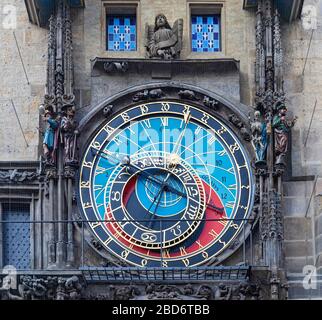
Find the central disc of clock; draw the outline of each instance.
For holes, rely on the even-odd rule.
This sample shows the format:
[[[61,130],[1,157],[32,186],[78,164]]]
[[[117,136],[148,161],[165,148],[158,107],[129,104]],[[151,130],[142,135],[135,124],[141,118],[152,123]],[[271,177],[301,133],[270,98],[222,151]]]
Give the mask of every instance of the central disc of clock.
[[[185,210],[187,203],[186,191],[182,182],[175,175],[170,173],[166,170],[158,169],[148,169],[144,171],[146,175],[139,177],[136,182],[135,192],[141,204],[151,215],[155,215],[161,217],[170,217],[178,214]],[[179,191],[174,194],[173,190]],[[155,179],[149,179],[149,177],[153,177]]]

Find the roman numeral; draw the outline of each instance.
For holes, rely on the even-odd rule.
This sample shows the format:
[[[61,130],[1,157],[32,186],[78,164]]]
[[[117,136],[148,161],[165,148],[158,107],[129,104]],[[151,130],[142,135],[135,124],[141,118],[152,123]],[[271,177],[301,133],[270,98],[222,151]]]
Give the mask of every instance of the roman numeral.
[[[187,255],[187,251],[186,251],[185,247],[180,247],[180,253],[183,257],[183,255]]]
[[[212,228],[210,232],[207,233],[212,236],[214,237],[212,238],[217,238],[218,237],[218,233],[213,229]]]
[[[168,126],[168,117],[161,117],[161,121],[163,126],[165,127]]]

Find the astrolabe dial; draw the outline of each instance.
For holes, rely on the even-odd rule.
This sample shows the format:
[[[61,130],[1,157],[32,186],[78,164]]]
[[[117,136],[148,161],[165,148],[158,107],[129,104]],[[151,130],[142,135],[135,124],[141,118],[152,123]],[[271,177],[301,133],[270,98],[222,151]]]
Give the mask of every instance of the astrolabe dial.
[[[193,266],[203,264],[223,251],[238,234],[251,209],[253,194],[253,181],[249,163],[245,150],[233,132],[221,121],[200,108],[176,101],[161,101],[134,106],[113,116],[94,136],[88,144],[83,157],[79,179],[79,191],[81,207],[92,231],[107,250],[130,264],[138,266]]]

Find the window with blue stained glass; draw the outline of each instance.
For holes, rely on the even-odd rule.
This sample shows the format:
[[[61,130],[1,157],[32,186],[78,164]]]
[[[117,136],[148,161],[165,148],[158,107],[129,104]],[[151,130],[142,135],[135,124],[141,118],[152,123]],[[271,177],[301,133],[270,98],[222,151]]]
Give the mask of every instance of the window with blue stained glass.
[[[107,51],[136,51],[136,19],[136,15],[107,15]]]
[[[191,34],[192,42],[192,52],[217,52],[221,50],[220,41],[221,41],[220,36],[220,15],[191,15],[191,24],[192,36]]]

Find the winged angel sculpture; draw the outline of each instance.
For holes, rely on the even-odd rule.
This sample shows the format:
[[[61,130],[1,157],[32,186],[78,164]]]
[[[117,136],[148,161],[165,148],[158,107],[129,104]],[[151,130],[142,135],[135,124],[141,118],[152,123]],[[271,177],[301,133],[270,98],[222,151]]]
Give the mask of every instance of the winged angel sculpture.
[[[146,24],[146,46],[149,58],[156,58],[168,60],[173,59],[179,58],[182,47],[183,23],[183,19],[176,20],[172,28],[170,26],[164,14],[160,14],[156,16],[154,25],[150,25]]]

